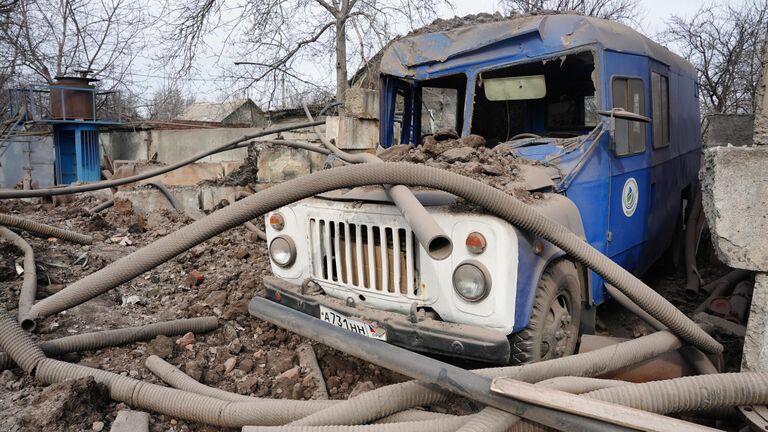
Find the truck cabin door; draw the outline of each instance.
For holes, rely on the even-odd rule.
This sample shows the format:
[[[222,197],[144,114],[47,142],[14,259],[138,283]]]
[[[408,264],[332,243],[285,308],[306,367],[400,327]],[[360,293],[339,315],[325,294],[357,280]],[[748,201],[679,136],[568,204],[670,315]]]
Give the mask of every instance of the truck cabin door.
[[[607,246],[607,255],[630,271],[637,271],[644,266],[641,259],[643,245],[647,238],[647,220],[650,202],[650,159],[649,154],[651,136],[648,124],[640,121],[615,118],[613,135],[610,148],[610,181],[608,201],[608,230],[606,234]],[[604,86],[607,96],[603,106],[608,109],[617,108],[650,117],[648,70],[648,59],[642,56],[606,51],[604,64],[606,69]]]

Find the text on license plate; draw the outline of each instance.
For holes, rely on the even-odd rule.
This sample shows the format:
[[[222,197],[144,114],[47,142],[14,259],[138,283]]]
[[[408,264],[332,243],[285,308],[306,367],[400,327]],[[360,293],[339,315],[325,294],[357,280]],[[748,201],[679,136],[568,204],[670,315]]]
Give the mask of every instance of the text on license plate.
[[[331,324],[359,334],[379,340],[386,340],[386,333],[383,327],[370,323],[348,317],[336,311],[321,305],[320,308],[320,319]]]

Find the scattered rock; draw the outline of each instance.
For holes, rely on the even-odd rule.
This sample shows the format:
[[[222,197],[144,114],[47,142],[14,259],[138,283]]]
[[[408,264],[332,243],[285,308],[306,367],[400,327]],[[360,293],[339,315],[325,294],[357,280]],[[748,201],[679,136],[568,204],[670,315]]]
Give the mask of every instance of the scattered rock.
[[[243,347],[243,346],[239,338],[236,338],[230,342],[227,347],[229,352],[234,355],[236,355],[240,353]]]
[[[235,366],[237,362],[237,358],[235,357],[229,357],[224,363],[224,373],[227,374],[234,370]]]
[[[196,340],[194,333],[190,332],[188,332],[180,338],[175,341],[176,345],[183,346],[181,347],[186,347],[187,345],[194,344]]]
[[[9,383],[16,381],[17,379],[16,375],[10,370],[7,369],[0,373],[0,387],[4,387]]]
[[[98,421],[93,423],[92,428],[93,431],[99,432],[103,430],[105,426],[105,423],[101,421]]]
[[[194,271],[189,272],[185,280],[185,285],[189,287],[191,287],[196,286],[200,284],[204,281],[204,277],[201,273],[196,270],[192,270]]]
[[[246,258],[250,256],[250,252],[249,248],[245,247],[240,247],[237,251],[235,255],[237,259],[242,259]]]
[[[227,292],[223,290],[212,291],[205,299],[204,302],[208,305],[212,307],[221,306],[225,304],[227,299]]]
[[[474,152],[474,149],[470,147],[462,147],[458,148],[452,149],[443,152],[441,156],[449,163],[462,162],[466,162],[470,160],[470,158]]]
[[[459,136],[455,129],[451,128],[447,128],[445,129],[441,129],[436,131],[433,136],[436,141],[442,141],[452,139],[458,139]]]
[[[246,357],[246,358],[240,361],[240,367],[239,367],[243,372],[248,373],[252,371],[254,367],[254,360]]]
[[[185,363],[184,369],[186,374],[191,377],[199,382],[203,375],[203,367],[200,361],[189,361]]]
[[[128,305],[142,305],[146,304],[146,299],[143,298],[137,295],[129,295],[131,296],[123,297],[122,300],[122,304],[123,306]]]
[[[155,355],[163,359],[170,357],[173,352],[174,343],[172,339],[168,337],[163,335],[159,335],[151,341],[148,345],[148,350],[147,350],[150,355]]]

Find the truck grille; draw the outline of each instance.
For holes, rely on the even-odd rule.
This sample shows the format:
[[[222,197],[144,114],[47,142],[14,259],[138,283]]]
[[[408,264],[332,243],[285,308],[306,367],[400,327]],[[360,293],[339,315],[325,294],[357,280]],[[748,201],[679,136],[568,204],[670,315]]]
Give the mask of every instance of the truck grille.
[[[312,276],[317,279],[379,293],[418,299],[418,288],[417,249],[415,238],[410,230],[405,228],[348,223],[318,218],[310,218],[309,222],[311,246]]]

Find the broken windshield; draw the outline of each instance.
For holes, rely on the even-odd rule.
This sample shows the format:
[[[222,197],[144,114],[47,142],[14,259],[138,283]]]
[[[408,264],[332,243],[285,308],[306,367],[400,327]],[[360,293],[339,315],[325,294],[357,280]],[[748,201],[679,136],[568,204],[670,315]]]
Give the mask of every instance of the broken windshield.
[[[594,61],[592,52],[583,52],[542,61],[510,66],[483,72],[476,78],[471,133],[485,137],[489,146],[519,138],[545,137],[554,138],[565,138],[583,135],[598,124],[596,93],[593,81]],[[520,86],[523,82],[529,89],[525,92],[529,97],[511,98],[491,97],[500,90],[491,88],[501,84],[516,83]],[[535,85],[544,86],[537,89]]]

